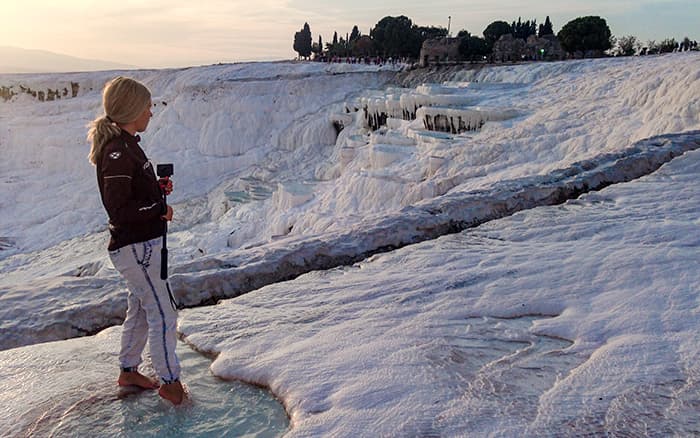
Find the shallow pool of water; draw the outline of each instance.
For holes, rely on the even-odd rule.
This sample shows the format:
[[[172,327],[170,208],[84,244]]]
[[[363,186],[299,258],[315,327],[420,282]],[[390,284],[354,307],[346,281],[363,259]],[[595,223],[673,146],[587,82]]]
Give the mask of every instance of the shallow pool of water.
[[[182,369],[182,378],[188,388],[190,400],[177,407],[161,399],[155,391],[120,389],[117,384],[116,351],[102,351],[112,342],[91,342],[88,337],[66,341],[38,345],[0,352],[0,368],[4,383],[0,384],[0,430],[6,430],[1,435],[10,436],[171,437],[279,437],[288,430],[289,420],[281,403],[267,390],[240,382],[228,382],[213,376],[209,370],[210,360],[180,342],[178,348]],[[114,341],[118,340],[118,330],[108,336]],[[116,350],[118,343],[110,347]]]

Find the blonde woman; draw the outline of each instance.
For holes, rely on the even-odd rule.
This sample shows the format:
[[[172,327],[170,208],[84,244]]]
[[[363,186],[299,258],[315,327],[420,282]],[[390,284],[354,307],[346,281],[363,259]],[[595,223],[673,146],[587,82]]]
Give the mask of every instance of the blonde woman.
[[[172,219],[173,211],[163,200],[161,189],[152,165],[139,145],[140,138],[136,133],[145,131],[151,118],[151,95],[146,86],[131,78],[117,77],[107,83],[103,91],[103,106],[105,114],[91,122],[88,139],[91,143],[90,162],[96,166],[98,184],[103,204],[109,217],[110,239],[108,249],[112,263],[124,278],[128,287],[128,308],[123,326],[119,359],[121,371],[117,381],[120,386],[134,385],[148,389],[159,389],[159,395],[175,404],[181,403],[184,397],[183,387],[179,380],[181,366],[175,353],[177,313],[166,281],[160,278],[161,248],[165,224]],[[160,378],[160,383],[140,373],[138,367],[142,360],[141,356],[147,340],[154,369]],[[164,189],[167,195],[172,191],[172,184],[168,181]]]

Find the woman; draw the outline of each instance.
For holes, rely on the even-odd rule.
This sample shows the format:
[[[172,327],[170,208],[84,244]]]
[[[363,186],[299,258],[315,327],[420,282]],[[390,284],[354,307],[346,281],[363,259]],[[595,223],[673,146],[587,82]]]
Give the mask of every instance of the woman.
[[[105,115],[94,120],[89,127],[88,139],[91,143],[90,162],[96,166],[98,184],[103,204],[109,216],[110,239],[108,249],[112,263],[124,278],[128,287],[128,308],[123,326],[119,359],[121,371],[117,381],[120,386],[134,385],[148,389],[159,388],[159,395],[175,404],[181,403],[184,397],[184,390],[180,380],[180,365],[175,353],[177,312],[165,280],[160,279],[161,249],[165,223],[172,219],[173,211],[163,200],[160,183],[165,183],[164,190],[167,195],[172,191],[172,182],[157,181],[152,165],[139,145],[140,138],[136,133],[145,131],[152,116],[150,91],[141,83],[131,78],[118,77],[106,83],[103,93],[103,104]],[[148,341],[152,362],[162,384],[140,373],[138,369],[146,342]]]

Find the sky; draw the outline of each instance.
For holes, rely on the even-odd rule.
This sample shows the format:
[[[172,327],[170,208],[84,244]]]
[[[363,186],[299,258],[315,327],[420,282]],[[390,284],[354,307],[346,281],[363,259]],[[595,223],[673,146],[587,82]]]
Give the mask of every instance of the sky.
[[[579,16],[596,15],[606,18],[614,36],[635,35],[644,42],[672,37],[678,40],[685,36],[700,40],[697,23],[700,18],[700,2],[693,0],[571,0],[566,2],[499,0],[433,0],[429,1],[373,0],[336,1],[331,0],[141,0],[102,1],[91,0],[0,0],[4,23],[0,30],[0,45],[49,51],[82,58],[97,59],[148,68],[175,67],[239,61],[292,59],[296,55],[292,48],[293,36],[307,21],[311,28],[313,40],[317,41],[320,32],[325,43],[331,39],[334,31],[344,36],[356,24],[364,35],[384,16],[406,15],[419,25],[447,27],[449,18],[451,34],[464,29],[479,35],[489,23],[496,20],[513,21],[522,16],[523,20],[535,18],[540,24],[549,14],[556,33],[565,23]]]

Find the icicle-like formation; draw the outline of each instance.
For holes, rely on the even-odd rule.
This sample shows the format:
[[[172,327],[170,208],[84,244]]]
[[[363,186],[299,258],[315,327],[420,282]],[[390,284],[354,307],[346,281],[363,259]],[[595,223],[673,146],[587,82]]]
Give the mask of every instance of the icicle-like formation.
[[[468,131],[475,131],[480,129],[488,121],[501,121],[511,119],[516,117],[520,114],[515,110],[511,109],[483,109],[478,107],[461,109],[457,108],[433,107],[421,107],[417,113],[417,117],[423,121],[424,126],[426,130],[445,132],[456,134]]]
[[[361,98],[359,105],[364,112],[365,126],[372,130],[376,130],[386,125],[388,119],[416,120],[417,112],[420,108],[434,106],[462,108],[477,104],[483,98],[466,89],[469,87],[452,87],[437,85],[430,85],[424,84],[413,90],[391,90],[386,94]]]

